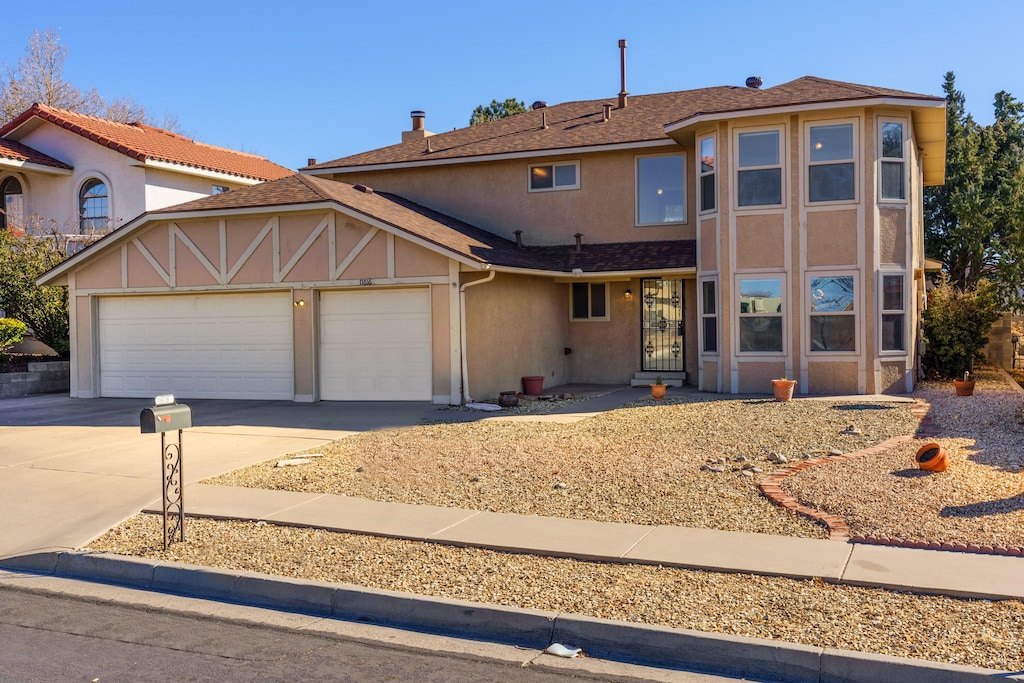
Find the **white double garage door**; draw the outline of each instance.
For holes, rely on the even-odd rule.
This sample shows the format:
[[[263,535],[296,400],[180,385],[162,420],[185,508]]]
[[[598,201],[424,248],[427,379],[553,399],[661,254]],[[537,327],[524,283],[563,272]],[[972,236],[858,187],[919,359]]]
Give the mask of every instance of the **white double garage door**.
[[[288,400],[295,399],[295,338],[310,338],[294,332],[292,296],[287,292],[105,297],[98,304],[98,329],[100,394],[107,397],[150,397],[167,392],[183,398],[263,399]],[[429,288],[324,292],[320,293],[316,357],[319,394],[322,400],[430,400],[432,396],[431,318]]]

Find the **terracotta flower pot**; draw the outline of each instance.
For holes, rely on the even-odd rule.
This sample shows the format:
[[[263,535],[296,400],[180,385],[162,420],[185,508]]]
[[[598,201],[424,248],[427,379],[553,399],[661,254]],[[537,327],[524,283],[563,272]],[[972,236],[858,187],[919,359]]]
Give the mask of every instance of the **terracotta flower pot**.
[[[654,384],[650,385],[652,400],[662,400],[666,394],[667,385],[661,384]]]
[[[975,380],[959,380],[955,379],[954,381],[956,396],[972,396],[975,386]]]
[[[523,376],[522,380],[525,394],[533,396],[541,395],[543,391],[544,376]]]
[[[777,401],[788,401],[792,399],[796,383],[796,380],[776,379],[772,381],[773,392]]]
[[[943,472],[948,466],[948,458],[947,451],[937,443],[931,442],[922,446],[915,455],[915,459],[920,469],[935,472]]]

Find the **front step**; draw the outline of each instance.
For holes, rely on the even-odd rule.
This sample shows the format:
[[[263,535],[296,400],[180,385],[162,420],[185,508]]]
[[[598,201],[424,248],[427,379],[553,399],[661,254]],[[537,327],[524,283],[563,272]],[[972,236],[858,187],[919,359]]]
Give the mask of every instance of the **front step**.
[[[660,375],[662,383],[668,386],[680,387],[686,384],[686,372],[637,372],[634,376],[630,383],[630,387],[647,387],[654,383]]]

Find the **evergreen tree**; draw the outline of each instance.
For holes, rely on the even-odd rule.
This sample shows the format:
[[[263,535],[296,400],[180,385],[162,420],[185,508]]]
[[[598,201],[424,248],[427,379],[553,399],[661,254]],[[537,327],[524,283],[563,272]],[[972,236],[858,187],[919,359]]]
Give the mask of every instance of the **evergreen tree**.
[[[501,102],[494,100],[486,107],[479,105],[473,111],[469,124],[472,126],[506,117],[525,112],[527,111],[525,103],[514,98],[509,98]]]

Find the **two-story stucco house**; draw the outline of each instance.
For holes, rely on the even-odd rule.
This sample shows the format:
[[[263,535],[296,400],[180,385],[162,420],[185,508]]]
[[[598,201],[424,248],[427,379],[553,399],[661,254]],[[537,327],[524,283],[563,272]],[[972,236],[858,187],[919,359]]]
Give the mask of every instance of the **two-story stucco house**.
[[[434,135],[418,110],[399,144],[307,167],[303,174],[155,211],[130,222],[45,276],[42,282],[69,286],[72,304],[72,396],[145,396],[168,390],[183,396],[284,398],[298,401],[370,399],[457,403],[520,388],[521,376],[543,376],[546,384],[648,382],[655,375],[717,393],[769,393],[771,377],[795,377],[803,393],[907,392],[915,383],[924,269],[922,187],[944,182],[945,102],[939,97],[807,77],[772,87],[724,87],[546,105],[509,118]]]
[[[37,103],[0,129],[0,229],[33,227],[46,232],[57,231],[67,235],[70,243],[82,245],[148,211],[233,189],[287,176],[293,172],[261,157],[196,142],[178,134],[138,123],[119,123]]]

